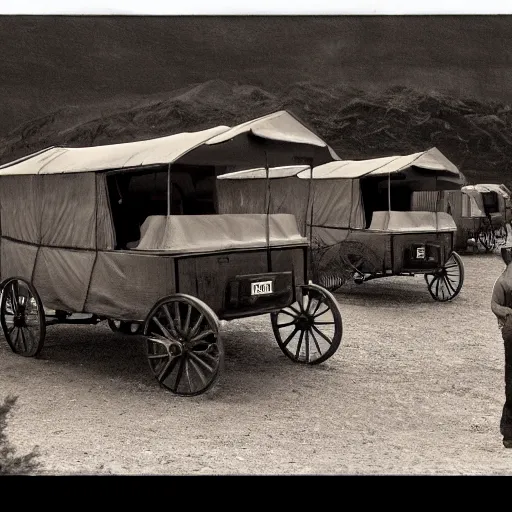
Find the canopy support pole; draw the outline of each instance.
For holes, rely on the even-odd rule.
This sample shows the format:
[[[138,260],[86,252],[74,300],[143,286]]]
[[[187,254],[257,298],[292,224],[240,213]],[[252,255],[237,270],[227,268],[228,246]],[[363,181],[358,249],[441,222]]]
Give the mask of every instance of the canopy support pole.
[[[266,150],[265,152],[265,159],[266,181],[266,203],[265,207],[266,215],[266,235],[267,257],[267,268],[270,273],[272,271],[272,267],[270,245],[270,224],[269,220],[270,206],[270,181],[269,172],[268,155]]]
[[[388,212],[392,211],[391,210],[391,198],[390,187],[391,181],[390,177],[391,173],[388,173]]]
[[[310,181],[309,194],[311,197],[310,222],[309,237],[309,263],[308,267],[312,269],[311,276],[308,276],[307,279],[308,283],[315,281],[318,282],[319,278],[317,274],[317,268],[313,261],[313,234],[314,208],[314,194],[310,194],[313,190],[313,173],[314,161],[312,157],[310,161]]]
[[[436,234],[438,231],[438,214],[441,191],[437,190],[438,187],[437,174],[435,176],[435,180],[436,200],[435,210],[436,226]]]
[[[388,220],[387,222],[388,226],[391,219],[391,174],[389,171],[388,176],[387,190],[388,208]]]
[[[171,172],[171,163],[168,164],[167,181],[167,216],[170,216],[171,212],[171,199],[172,195]]]

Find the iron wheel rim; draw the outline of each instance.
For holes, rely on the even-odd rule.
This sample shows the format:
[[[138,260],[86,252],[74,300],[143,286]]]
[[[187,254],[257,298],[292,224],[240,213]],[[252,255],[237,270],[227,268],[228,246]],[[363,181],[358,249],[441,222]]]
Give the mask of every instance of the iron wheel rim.
[[[5,339],[13,352],[24,357],[36,357],[43,348],[46,331],[46,326],[43,305],[37,292],[31,284],[20,278],[12,278],[7,281],[2,288],[2,293],[0,303],[0,321]]]
[[[301,285],[297,292],[298,299],[295,303],[277,312],[271,314],[271,320],[274,334],[279,347],[286,356],[296,363],[309,365],[322,363],[335,353],[341,342],[343,330],[341,312],[334,296],[327,290],[317,285]]]
[[[152,373],[162,387],[179,396],[193,396],[201,394],[211,389],[217,380],[224,363],[224,349],[220,335],[217,317],[210,308],[199,300],[188,296],[178,296],[161,300],[151,309],[144,326],[148,362]]]

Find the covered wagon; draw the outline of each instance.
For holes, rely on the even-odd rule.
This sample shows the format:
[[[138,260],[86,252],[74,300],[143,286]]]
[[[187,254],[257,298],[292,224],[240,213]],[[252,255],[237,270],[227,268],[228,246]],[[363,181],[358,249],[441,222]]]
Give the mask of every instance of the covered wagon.
[[[460,292],[464,278],[463,262],[454,249],[454,234],[457,228],[451,215],[441,210],[437,202],[419,209],[419,193],[458,190],[465,184],[464,176],[438,149],[432,149],[406,156],[395,156],[358,161],[337,160],[314,166],[284,166],[273,168],[262,168],[230,173],[218,177],[219,212],[244,213],[267,210],[272,213],[294,213],[303,236],[308,237],[311,243],[310,270],[315,282],[332,290],[339,288],[350,278],[359,283],[372,279],[389,276],[423,274],[432,298],[441,301],[451,300]]]
[[[263,165],[269,160],[281,164],[317,161],[325,163],[338,158],[329,146],[290,113],[280,111],[234,127],[220,126],[205,130],[128,143],[84,148],[52,147],[0,167],[0,262],[1,284],[0,319],[4,335],[13,352],[25,356],[36,356],[42,350],[47,326],[57,323],[95,323],[107,320],[113,329],[144,336],[150,370],[162,386],[179,395],[197,395],[212,388],[225,360],[219,321],[270,313],[279,348],[295,363],[317,364],[334,355],[342,339],[342,321],[339,306],[327,290],[310,282],[307,271],[308,240],[299,231],[295,217],[289,213],[219,214],[216,193],[216,175],[230,171]]]

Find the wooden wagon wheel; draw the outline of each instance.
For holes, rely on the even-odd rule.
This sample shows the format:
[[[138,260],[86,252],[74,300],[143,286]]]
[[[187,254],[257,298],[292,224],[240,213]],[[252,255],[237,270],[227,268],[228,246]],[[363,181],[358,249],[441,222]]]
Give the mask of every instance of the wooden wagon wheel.
[[[111,330],[116,333],[127,334],[132,334],[134,335],[142,333],[143,329],[143,325],[138,323],[116,320],[112,319],[108,319],[108,324]]]
[[[321,271],[318,272],[318,284],[329,291],[334,292],[342,286],[353,277],[355,282],[359,284],[363,282],[364,276],[362,269],[366,272],[372,273],[377,272],[378,268],[382,266],[382,262],[373,250],[363,243],[354,241],[343,241],[329,247],[330,255],[325,251],[324,261]],[[334,252],[335,256],[331,256]]]
[[[434,273],[426,274],[424,276],[427,283],[429,294],[436,300],[442,302],[451,300],[458,295],[462,287],[464,279],[464,266],[461,258],[454,250],[443,266],[437,269]]]
[[[46,331],[45,315],[41,300],[34,286],[21,278],[10,278],[3,284],[0,305],[0,321],[5,338],[14,353],[27,357],[36,357],[43,348]]]
[[[340,345],[342,337],[342,316],[338,303],[331,293],[318,285],[308,284],[300,287],[297,291],[297,302],[278,312],[271,313],[271,320],[273,331],[279,346],[285,355],[295,362],[305,364],[317,364],[326,360],[334,354]]]
[[[175,394],[183,396],[191,396],[201,394],[212,388],[218,377],[223,366],[224,358],[224,348],[219,333],[219,323],[216,315],[203,301],[184,294],[177,294],[162,299],[156,303],[148,315],[144,325],[144,335],[147,339],[147,355],[151,371],[161,385]]]

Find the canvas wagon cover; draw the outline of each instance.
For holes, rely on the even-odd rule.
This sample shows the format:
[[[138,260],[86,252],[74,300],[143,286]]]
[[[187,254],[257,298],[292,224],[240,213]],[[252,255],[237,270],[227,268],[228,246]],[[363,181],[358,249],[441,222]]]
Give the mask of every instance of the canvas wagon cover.
[[[181,157],[192,152],[196,148],[223,144],[240,135],[249,133],[260,138],[285,143],[303,144],[324,148],[330,159],[339,159],[335,152],[320,138],[289,112],[282,110],[241,124],[231,128],[223,125],[200,131],[181,133],[164,137],[126,143],[79,148],[63,147],[52,147],[17,160],[0,166],[0,175],[41,174],[64,174],[101,171],[171,163],[176,162]]]
[[[465,180],[464,176],[453,163],[449,160],[436,148],[431,149],[409,155],[397,155],[388,157],[376,158],[365,160],[342,160],[330,162],[316,167],[313,172],[314,179],[353,179],[371,176],[385,176],[389,174],[394,174],[405,170],[414,167],[430,171],[433,176],[449,175],[455,183],[463,184]],[[298,176],[306,178],[308,174],[303,172]],[[453,188],[460,188],[456,186]]]
[[[262,168],[232,173],[218,177],[217,183],[219,208],[221,213],[265,213],[267,206],[270,213],[289,213],[295,215],[299,229],[303,235],[307,234],[309,224],[316,226],[325,226],[337,228],[349,226],[360,228],[364,227],[364,216],[361,203],[359,184],[356,180],[310,180],[306,178],[312,174],[308,166],[289,166],[269,169],[268,175],[270,179],[266,180],[267,170]]]
[[[134,250],[157,251],[164,250],[170,254],[179,253],[221,251],[235,249],[247,249],[261,247],[265,247],[267,243],[271,246],[279,246],[304,244],[308,241],[301,236],[298,230],[295,217],[287,214],[274,214],[267,216],[263,214],[251,214],[247,215],[233,214],[208,215],[149,216],[141,227],[141,238]]]

